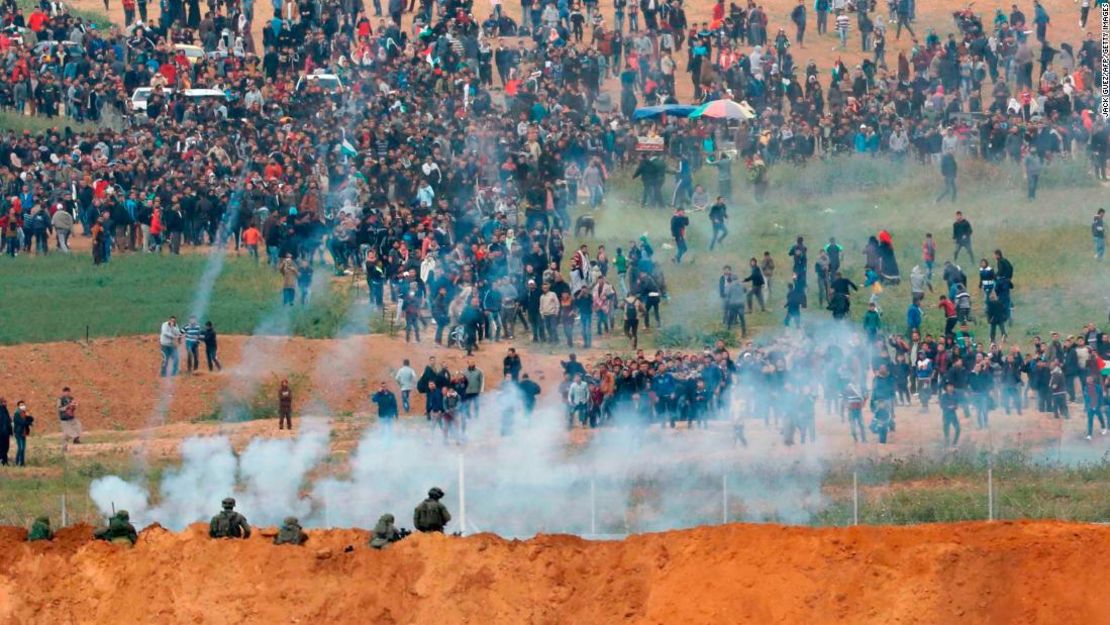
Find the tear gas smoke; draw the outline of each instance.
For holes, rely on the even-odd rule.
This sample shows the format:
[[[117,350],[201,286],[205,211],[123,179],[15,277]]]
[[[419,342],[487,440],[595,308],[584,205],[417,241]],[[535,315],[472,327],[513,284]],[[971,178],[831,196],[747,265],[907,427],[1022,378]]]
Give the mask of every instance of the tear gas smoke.
[[[770,439],[741,451],[724,430],[668,432],[630,427],[602,429],[580,449],[568,448],[565,417],[559,407],[545,404],[526,424],[508,393],[490,392],[480,406],[481,417],[470,422],[466,449],[443,444],[439,431],[417,427],[398,429],[392,436],[379,427],[367,427],[351,459],[348,475],[321,477],[309,486],[304,481],[328,456],[328,429],[323,419],[303,418],[297,439],[253,439],[237,457],[227,437],[191,438],[182,443],[182,464],[163,478],[155,505],[142,487],[113,476],[95,480],[89,492],[102,514],[125,505],[140,526],[156,522],[173,529],[210,518],[222,498],[232,494],[253,523],[272,526],[291,513],[310,526],[370,527],[383,512],[392,512],[403,520],[432,484],[447,490],[446,505],[458,510],[459,453],[466,453],[467,531],[491,531],[516,537],[542,532],[590,533],[590,483],[592,479],[603,530],[619,532],[670,529],[720,520],[720,474],[729,469],[730,497],[738,504],[731,519],[803,522],[821,506],[822,453],[811,446],[805,458],[784,459],[781,442]],[[502,429],[511,420],[512,434],[502,437]],[[635,519],[627,518],[632,509],[640,510]]]

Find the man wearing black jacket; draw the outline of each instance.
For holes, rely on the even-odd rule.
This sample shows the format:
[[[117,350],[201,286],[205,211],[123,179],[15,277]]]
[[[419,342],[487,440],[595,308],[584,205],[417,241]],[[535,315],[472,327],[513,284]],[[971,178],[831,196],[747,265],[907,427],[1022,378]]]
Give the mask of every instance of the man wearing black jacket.
[[[766,311],[762,290],[765,283],[765,279],[756,258],[751,258],[749,262],[750,268],[750,275],[742,281],[750,284],[750,288],[747,295],[747,309],[750,311],[754,310],[752,301],[754,297],[758,302],[762,312]]]
[[[9,457],[10,441],[13,431],[11,416],[4,398],[0,398],[0,466],[7,466],[9,463]]]
[[[170,253],[174,255],[180,254],[180,248],[184,226],[184,218],[179,204],[175,202],[170,210],[166,211],[164,215],[165,227],[169,240]]]
[[[503,375],[509,378],[514,382],[518,382],[522,368],[522,365],[520,357],[514,348],[509,348],[508,352],[503,361]]]
[[[975,262],[975,257],[972,246],[972,238],[973,230],[970,222],[966,219],[961,211],[956,211],[952,232],[952,237],[955,244],[955,251],[953,257],[953,261],[957,260],[960,249],[966,250],[971,261]]]
[[[521,376],[519,384],[525,416],[530,417],[534,409],[537,397],[542,393],[541,388],[537,383],[530,379],[529,375],[526,373]]]
[[[792,11],[790,15],[791,21],[796,25],[796,42],[803,47],[804,37],[806,26],[806,15],[805,0],[798,0],[797,4]]]
[[[673,261],[677,264],[681,264],[682,258],[687,251],[687,246],[685,238],[685,233],[686,229],[689,225],[689,219],[685,214],[683,208],[678,207],[671,218],[670,223],[671,234],[675,241],[676,247],[676,255]]]

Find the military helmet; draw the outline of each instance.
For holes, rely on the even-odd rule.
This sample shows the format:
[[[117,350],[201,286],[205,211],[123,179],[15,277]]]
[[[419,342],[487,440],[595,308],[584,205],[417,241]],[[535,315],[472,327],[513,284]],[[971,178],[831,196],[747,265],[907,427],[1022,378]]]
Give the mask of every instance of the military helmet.
[[[297,517],[289,516],[284,519],[283,523],[286,525],[299,525],[299,521]]]
[[[389,513],[386,513],[380,518],[380,522],[390,523],[391,524],[395,522],[395,516]]]
[[[119,510],[116,514],[117,518],[118,518],[125,521],[129,519],[129,515],[128,511],[124,510]]]
[[[438,487],[434,487],[429,490],[428,495],[431,498],[437,500],[444,496],[444,491]]]
[[[44,515],[37,517],[35,520],[36,523],[43,523],[49,525],[50,521],[48,516]]]
[[[231,497],[227,497],[222,500],[222,504],[223,508],[227,509],[231,509],[235,507],[236,503],[235,499]]]

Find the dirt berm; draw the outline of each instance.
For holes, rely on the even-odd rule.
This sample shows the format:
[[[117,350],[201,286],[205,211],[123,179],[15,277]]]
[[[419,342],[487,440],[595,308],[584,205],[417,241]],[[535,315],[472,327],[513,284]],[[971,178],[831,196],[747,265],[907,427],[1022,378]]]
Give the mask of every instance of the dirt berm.
[[[200,525],[178,534],[150,527],[133,550],[87,540],[90,527],[67,528],[53,543],[23,544],[24,530],[0,527],[0,625],[133,623],[260,624],[577,624],[845,624],[1110,624],[1110,527],[1034,522],[839,529],[814,529],[761,525],[735,525],[635,536],[623,541],[592,542],[569,536],[542,536],[526,541],[508,541],[488,534],[459,539],[439,535],[415,536],[378,553],[367,548],[367,532],[348,530],[316,531],[306,547],[275,547],[259,532],[249,541],[210,541]]]

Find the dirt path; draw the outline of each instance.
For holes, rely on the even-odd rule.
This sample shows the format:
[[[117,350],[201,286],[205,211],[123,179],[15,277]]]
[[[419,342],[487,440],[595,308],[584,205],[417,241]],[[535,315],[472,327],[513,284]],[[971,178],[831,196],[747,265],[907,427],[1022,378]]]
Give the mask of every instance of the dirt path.
[[[272,415],[276,405],[275,392],[279,379],[290,379],[295,393],[295,414],[329,416],[335,436],[333,452],[351,447],[376,413],[368,398],[384,380],[395,390],[391,375],[406,357],[418,374],[431,356],[447,364],[452,371],[465,367],[465,353],[455,349],[436,348],[429,342],[408,345],[402,340],[379,335],[325,340],[281,337],[220,337],[223,371],[159,379],[160,352],[154,335],[79,342],[0,346],[0,361],[19,364],[0,369],[0,394],[12,406],[22,398],[38,418],[30,453],[54,456],[63,451],[54,405],[61,387],[69,385],[80,402],[78,415],[86,432],[81,445],[69,446],[66,453],[75,458],[117,457],[141,450],[153,458],[176,458],[180,441],[195,434],[229,434],[236,448],[242,448],[254,435],[279,436],[272,418],[256,420],[261,411]],[[976,430],[973,419],[962,418],[964,446],[999,449],[1031,446],[1048,453],[1102,454],[1110,445],[1110,436],[1083,441],[1085,419],[1059,420],[1034,412],[1010,416],[996,410],[991,416],[991,430]],[[890,455],[907,456],[941,447],[941,420],[934,404],[927,413],[916,406],[897,408],[897,429],[887,446],[853,444],[847,424],[836,414],[817,409],[820,454],[868,459]],[[542,402],[555,407],[564,354],[530,353],[528,341],[517,344],[527,371],[544,388]],[[809,447],[782,447],[778,423],[748,419],[747,435],[755,449],[775,448],[790,457],[807,455]],[[475,354],[475,363],[485,372],[488,389],[499,384],[502,358],[509,344],[495,344]],[[416,396],[406,427],[423,427],[423,402]],[[709,428],[721,437],[731,437],[731,423],[716,420]],[[584,443],[590,434],[577,431],[570,442]],[[561,419],[560,409],[545,413]],[[675,434],[683,437],[684,425]]]
[[[396,390],[392,375],[407,357],[418,375],[432,356],[455,372],[467,363],[464,351],[437,347],[428,339],[416,345],[381,335],[345,339],[312,340],[295,337],[220,336],[219,353],[224,371],[211,373],[205,369],[193,375],[182,374],[175,378],[159,378],[161,356],[156,336],[140,336],[77,342],[36,344],[0,347],[0,357],[19,366],[0,368],[0,396],[7,398],[10,406],[22,398],[37,417],[37,434],[55,433],[60,429],[53,409],[62,386],[70,386],[79,401],[78,416],[86,430],[119,432],[208,419],[236,420],[243,417],[219,409],[242,410],[257,406],[266,407],[280,380],[289,379],[294,390],[294,411],[343,416],[367,412],[371,406],[369,398],[383,380]],[[559,357],[543,355],[529,356],[526,344],[519,346],[526,370],[543,385],[553,388],[559,374]],[[474,361],[484,371],[491,388],[501,379],[501,366],[508,344],[494,344],[476,353]],[[185,370],[185,352],[181,349],[181,371]]]

